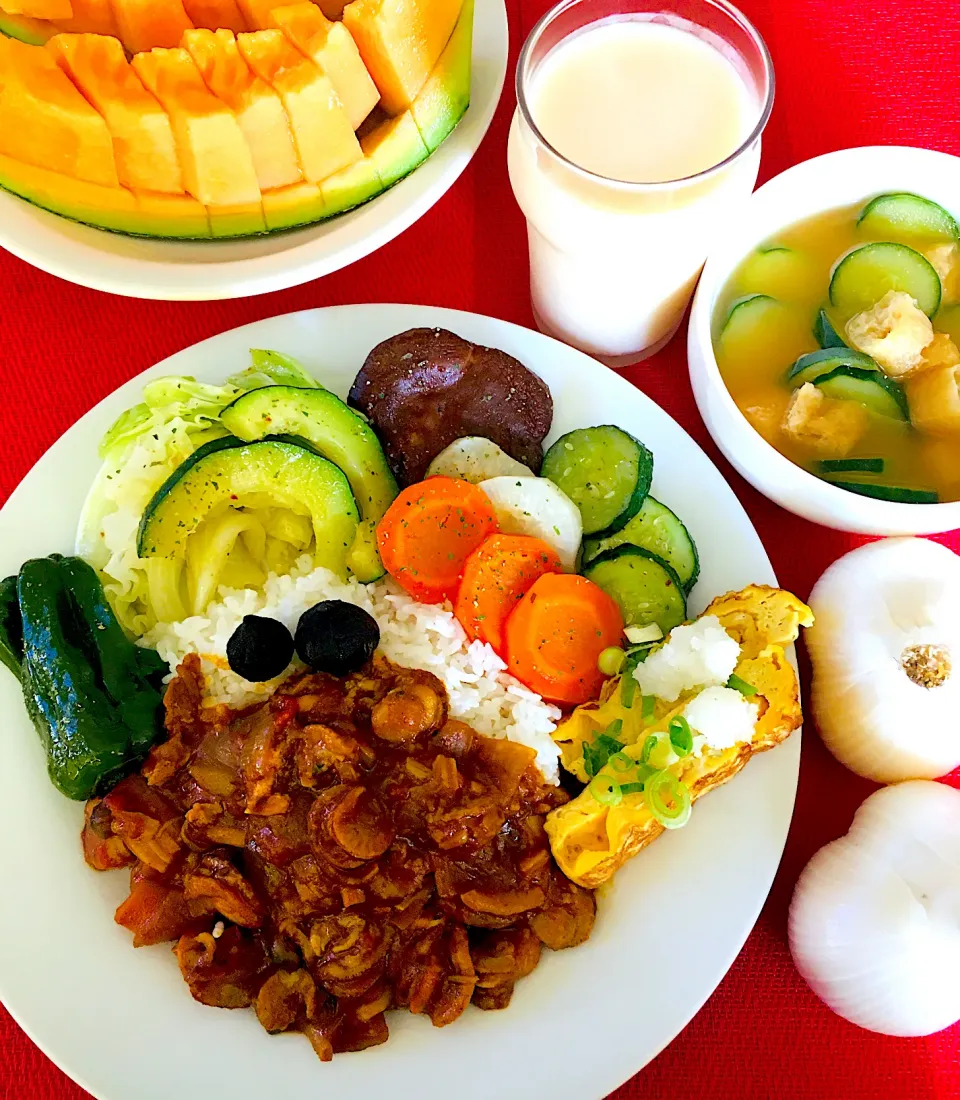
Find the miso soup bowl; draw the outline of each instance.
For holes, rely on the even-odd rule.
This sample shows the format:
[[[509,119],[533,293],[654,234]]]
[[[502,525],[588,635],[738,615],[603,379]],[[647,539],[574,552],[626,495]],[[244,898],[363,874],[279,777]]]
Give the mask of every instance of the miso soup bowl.
[[[800,163],[761,186],[741,209],[741,214],[724,231],[705,265],[693,303],[688,334],[688,357],[691,382],[698,408],[714,441],[735,469],[760,492],[786,509],[806,519],[839,530],[869,535],[927,534],[960,528],[960,503],[912,504],[875,500],[833,486],[791,462],[766,441],[739,410],[722,379],[713,348],[714,312],[728,279],[748,253],[780,231],[822,212],[859,202],[882,192],[913,191],[938,202],[960,220],[960,158],[934,151],[905,147],[881,146],[841,150]]]

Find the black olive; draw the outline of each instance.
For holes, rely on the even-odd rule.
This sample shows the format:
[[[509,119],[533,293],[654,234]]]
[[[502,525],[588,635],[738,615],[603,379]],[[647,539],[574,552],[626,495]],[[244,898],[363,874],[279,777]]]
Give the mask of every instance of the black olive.
[[[253,682],[262,682],[280,675],[290,663],[294,652],[294,642],[289,630],[279,621],[270,617],[247,615],[236,629],[227,643],[226,654],[231,669],[246,680]]]
[[[376,620],[362,608],[343,601],[331,600],[319,603],[305,612],[300,618],[295,635],[296,652],[302,661],[313,670],[342,676],[359,670],[372,656],[380,640],[380,631]]]

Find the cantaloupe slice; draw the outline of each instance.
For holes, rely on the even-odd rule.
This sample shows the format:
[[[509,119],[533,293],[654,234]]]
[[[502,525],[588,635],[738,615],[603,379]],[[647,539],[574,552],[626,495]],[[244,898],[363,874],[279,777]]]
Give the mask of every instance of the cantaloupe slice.
[[[71,33],[91,33],[119,37],[119,28],[109,0],[71,0],[73,11],[72,19],[56,20],[56,26],[59,31]]]
[[[330,217],[359,206],[383,191],[385,186],[372,159],[365,157],[322,181],[320,187],[324,202],[325,216]]]
[[[193,26],[184,9],[182,0],[112,0],[121,38],[128,51],[138,53],[156,47],[176,47],[180,42],[183,32]]]
[[[121,187],[108,187],[80,180],[17,160],[0,153],[0,186],[40,207],[84,223],[125,232],[140,232],[136,202],[132,194]]]
[[[451,133],[469,106],[471,82],[474,0],[465,0],[458,22],[450,39],[422,90],[414,101],[410,109],[425,144],[432,154]]]
[[[198,200],[185,195],[178,196],[153,192],[135,191],[134,196],[137,212],[134,227],[129,231],[146,236],[180,238],[208,238],[212,235],[207,210]]]
[[[32,19],[22,16],[7,14],[0,8],[0,34],[33,45],[43,45],[58,29],[49,21]]]
[[[292,228],[321,220],[325,215],[325,206],[321,190],[317,184],[304,181],[290,186],[263,193],[263,207],[267,228],[272,231]]]
[[[362,152],[352,126],[331,83],[315,63],[303,57],[277,28],[237,36],[240,51],[254,72],[269,83],[281,98],[289,118],[303,175],[307,181],[318,182],[361,158]]]
[[[234,35],[228,30],[213,31],[197,29],[184,33],[183,45],[190,53],[210,91],[233,111],[249,148],[261,191],[282,187],[301,181],[302,175],[286,112],[278,95],[267,83],[253,72],[240,54]]]
[[[273,8],[270,16],[272,25],[280,28],[295,47],[305,56],[314,60],[329,78],[341,101],[355,131],[379,101],[379,93],[362,60],[356,45],[348,29],[342,23],[329,21],[316,5],[305,0],[301,3]]]
[[[111,136],[104,121],[64,74],[45,47],[27,45],[12,39],[0,38],[0,152],[25,163],[105,186],[118,186],[119,182]]]
[[[278,3],[284,0],[237,0],[239,6],[246,22],[245,30],[252,31],[269,28],[271,26],[270,19],[270,11]]]
[[[335,20],[341,20],[344,9],[348,0],[316,0],[317,4],[322,12],[328,19]]]
[[[73,15],[71,0],[0,0],[0,9],[11,15],[18,15],[30,18],[47,20],[64,19],[70,19]]]
[[[389,114],[396,115],[407,109],[421,90],[448,41],[459,16],[463,0],[352,0],[343,10],[343,22],[351,32],[365,64],[381,94],[381,105]]]
[[[216,238],[245,237],[266,232],[267,229],[262,201],[256,203],[242,204],[235,206],[210,206],[206,208],[212,236]]]
[[[185,12],[195,27],[215,30],[220,28],[240,32],[248,29],[236,0],[183,0]]]
[[[183,181],[169,118],[158,102],[146,89],[127,61],[122,45],[115,37],[90,34],[77,35],[59,34],[49,41],[46,47],[69,78],[103,117],[113,139],[119,179],[124,186],[177,194],[183,192]]]
[[[233,112],[209,91],[197,67],[185,49],[156,49],[133,57],[133,67],[151,93],[159,100],[171,119],[186,190],[203,204],[230,206],[260,203],[260,192],[250,152]]]
[[[361,139],[361,143],[364,154],[371,159],[385,187],[389,187],[408,174],[427,158],[429,153],[411,113],[407,111],[397,117],[388,119]]]

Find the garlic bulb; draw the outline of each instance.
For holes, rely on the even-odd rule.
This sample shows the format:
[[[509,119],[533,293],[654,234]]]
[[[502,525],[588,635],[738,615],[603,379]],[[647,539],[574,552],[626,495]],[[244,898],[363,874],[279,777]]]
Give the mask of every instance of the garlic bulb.
[[[871,543],[852,551],[827,568],[808,599],[817,620],[804,635],[813,666],[812,705],[823,742],[840,761],[858,774],[882,782],[942,776],[960,764],[960,559],[947,548],[924,539],[898,538]]]
[[[790,948],[799,971],[817,995],[838,1014],[858,1025],[887,1035],[912,1036],[931,1034],[960,1020],[960,791],[929,781],[913,781],[879,790],[862,804],[847,835],[825,846],[812,858],[798,881],[790,908],[789,927]]]

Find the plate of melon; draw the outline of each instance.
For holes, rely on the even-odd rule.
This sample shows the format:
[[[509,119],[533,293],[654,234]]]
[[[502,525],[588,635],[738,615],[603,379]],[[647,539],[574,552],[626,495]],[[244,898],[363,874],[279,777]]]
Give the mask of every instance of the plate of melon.
[[[447,191],[472,158],[492,120],[505,78],[508,41],[504,0],[120,0],[0,0],[0,246],[51,274],[98,290],[150,299],[213,300],[275,291],[323,276],[370,254],[414,223]]]

